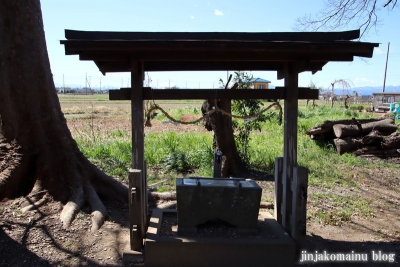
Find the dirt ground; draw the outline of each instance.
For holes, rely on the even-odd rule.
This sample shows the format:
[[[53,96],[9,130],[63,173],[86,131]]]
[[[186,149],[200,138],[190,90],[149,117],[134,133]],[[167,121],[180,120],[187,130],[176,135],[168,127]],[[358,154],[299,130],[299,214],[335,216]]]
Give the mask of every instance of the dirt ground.
[[[51,201],[37,210],[23,213],[19,209],[25,198],[10,200],[3,200],[0,204],[0,266],[143,266],[123,261],[122,252],[129,240],[128,221],[128,205],[112,202],[105,202],[109,215],[107,220],[99,231],[94,233],[89,232],[91,221],[89,209],[79,213],[69,229],[63,229],[59,218],[59,214],[62,207],[59,203]],[[398,172],[385,168],[368,169],[358,167],[354,167],[348,171],[361,186],[356,189],[336,187],[332,189],[309,187],[309,193],[333,193],[343,196],[356,195],[370,200],[370,206],[373,212],[369,217],[362,217],[356,212],[352,214],[349,222],[344,222],[337,225],[325,225],[309,217],[307,221],[307,240],[305,250],[309,253],[321,252],[366,253],[371,257],[368,263],[359,266],[400,266],[400,177]],[[205,131],[204,127],[167,124],[157,121],[153,121],[153,128],[146,128],[146,131]],[[114,130],[117,122],[121,129],[130,130],[130,124],[129,119],[119,118],[107,119],[96,116],[94,123],[104,129]],[[260,178],[249,173],[249,177],[256,178],[263,189],[263,198],[273,199],[273,185],[271,174]],[[393,263],[372,261],[372,251],[387,254],[395,254]],[[308,211],[321,209],[328,212],[334,208],[327,203],[318,203],[310,198],[308,202]],[[69,120],[70,129],[74,131],[87,124],[84,120]],[[315,266],[342,266],[344,263],[337,263],[321,262]],[[385,159],[395,165],[400,163],[399,159]],[[354,266],[354,262],[347,265]]]

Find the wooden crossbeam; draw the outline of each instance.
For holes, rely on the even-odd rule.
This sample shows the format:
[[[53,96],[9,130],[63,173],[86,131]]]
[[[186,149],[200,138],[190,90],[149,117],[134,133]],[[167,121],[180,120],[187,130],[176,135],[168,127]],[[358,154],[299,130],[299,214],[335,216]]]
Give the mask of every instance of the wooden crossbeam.
[[[221,99],[286,99],[288,93],[285,87],[277,87],[274,89],[251,89],[233,90],[199,89],[152,89],[146,86],[143,90],[143,100],[185,100],[208,99],[212,98]],[[122,88],[118,90],[109,90],[109,100],[131,100],[131,88]],[[319,95],[319,91],[314,89],[306,88],[298,88],[298,99],[318,99]]]

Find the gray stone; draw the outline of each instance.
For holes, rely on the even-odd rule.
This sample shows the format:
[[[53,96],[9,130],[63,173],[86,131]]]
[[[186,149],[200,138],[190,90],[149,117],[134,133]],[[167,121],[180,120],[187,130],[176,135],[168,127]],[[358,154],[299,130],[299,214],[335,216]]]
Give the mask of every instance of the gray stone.
[[[236,227],[238,232],[251,232],[255,231],[258,219],[262,190],[254,181],[241,179],[236,179],[216,178],[212,179],[204,178],[177,178],[176,182],[178,225],[178,232],[196,232],[196,227],[209,221],[218,220],[224,221]]]

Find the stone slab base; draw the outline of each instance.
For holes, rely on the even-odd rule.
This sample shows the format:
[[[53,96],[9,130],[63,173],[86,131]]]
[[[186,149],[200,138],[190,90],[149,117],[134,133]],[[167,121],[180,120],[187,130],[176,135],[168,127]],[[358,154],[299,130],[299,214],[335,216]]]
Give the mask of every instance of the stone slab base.
[[[272,216],[267,213],[260,213],[259,219],[257,227],[259,233],[253,234],[235,233],[234,229],[226,229],[210,226],[198,230],[197,233],[186,234],[178,233],[177,229],[176,210],[165,210],[155,209],[152,213],[145,244],[145,256],[144,261],[146,267],[187,266],[195,267],[200,266],[219,267],[223,266],[236,267],[250,266],[254,267],[263,266],[294,266],[295,262],[295,243],[275,220]]]
[[[123,262],[126,263],[140,263],[144,262],[144,256],[142,252],[134,251],[130,249],[130,242],[127,242],[124,248],[123,253]]]

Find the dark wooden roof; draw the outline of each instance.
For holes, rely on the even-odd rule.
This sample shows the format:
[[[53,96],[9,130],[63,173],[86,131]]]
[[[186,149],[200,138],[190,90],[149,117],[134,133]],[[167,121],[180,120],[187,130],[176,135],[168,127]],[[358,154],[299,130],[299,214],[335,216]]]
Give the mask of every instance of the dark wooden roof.
[[[79,55],[80,60],[93,60],[103,74],[110,72],[130,72],[130,59],[144,61],[144,71],[192,71],[215,70],[261,70],[282,71],[285,62],[296,61],[300,63],[300,71],[307,71],[318,72],[328,61],[353,61],[354,56],[372,58],[374,48],[380,44],[355,41],[351,41],[359,38],[359,30],[340,32],[276,32],[254,33],[216,32],[100,32],[65,30],[66,40],[62,40],[67,55]]]

